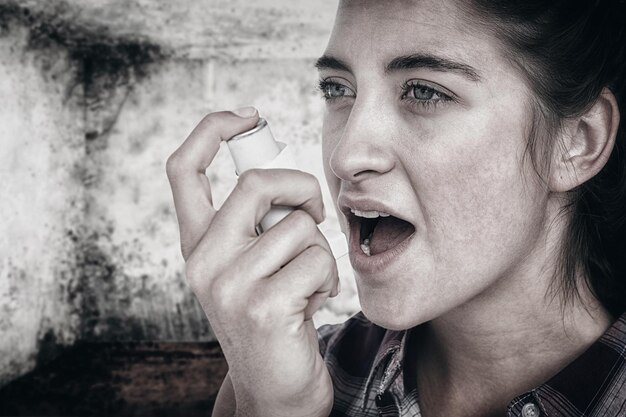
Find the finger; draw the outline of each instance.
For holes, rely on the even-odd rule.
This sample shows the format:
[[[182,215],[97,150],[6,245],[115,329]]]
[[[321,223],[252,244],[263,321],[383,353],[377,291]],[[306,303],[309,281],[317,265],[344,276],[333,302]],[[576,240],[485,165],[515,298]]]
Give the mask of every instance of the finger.
[[[272,205],[288,206],[308,212],[317,223],[321,223],[324,219],[324,213],[322,197],[319,182],[313,175],[296,170],[280,169],[253,169],[242,173],[236,187],[226,200],[217,214],[212,225],[218,234],[238,239],[242,242],[247,242],[250,237],[256,237],[255,227],[270,209]]]
[[[241,117],[233,112],[222,112],[209,114],[199,123],[184,142],[170,157],[167,162],[166,168],[172,191],[180,232],[183,255],[186,259],[201,238],[215,213],[213,206],[210,185],[205,172],[219,149],[220,141],[228,139],[237,134],[252,128],[258,122],[258,114],[255,109],[250,109],[250,117]],[[246,112],[240,112],[245,116]]]
[[[284,294],[284,300],[292,302],[294,311],[303,312],[307,321],[336,289],[338,284],[338,274],[336,264],[334,259],[329,251],[319,246],[311,246],[296,257],[272,277],[267,280],[269,294]]]
[[[313,316],[325,303],[331,295],[327,291],[322,293],[315,293],[308,299],[308,303],[304,311],[304,321],[311,320]]]
[[[286,217],[256,239],[250,249],[242,255],[242,264],[254,265],[255,275],[260,278],[272,276],[281,268],[309,247],[316,245],[330,251],[330,247],[318,228],[315,219],[308,213],[302,210],[295,210]]]

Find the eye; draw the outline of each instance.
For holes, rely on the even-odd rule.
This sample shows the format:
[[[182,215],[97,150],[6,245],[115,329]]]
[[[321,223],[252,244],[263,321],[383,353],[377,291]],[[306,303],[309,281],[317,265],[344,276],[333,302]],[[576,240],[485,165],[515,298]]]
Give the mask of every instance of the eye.
[[[401,98],[408,101],[412,104],[428,108],[452,101],[456,101],[456,96],[448,90],[442,87],[426,81],[418,80],[408,80],[402,87],[403,94]]]
[[[413,98],[420,100],[430,100],[434,98],[439,100],[440,96],[433,88],[421,85],[416,85],[412,87],[412,94]]]
[[[345,97],[355,97],[356,95],[352,89],[344,84],[336,80],[327,79],[323,80],[320,80],[318,88],[322,94],[323,98],[327,100],[331,100],[340,98]]]

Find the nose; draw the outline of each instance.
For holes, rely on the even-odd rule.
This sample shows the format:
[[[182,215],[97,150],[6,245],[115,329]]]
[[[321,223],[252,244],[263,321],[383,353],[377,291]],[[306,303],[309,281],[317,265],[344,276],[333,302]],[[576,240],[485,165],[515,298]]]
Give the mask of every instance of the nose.
[[[330,156],[329,165],[331,169],[339,179],[350,182],[360,182],[366,179],[378,176],[392,170],[395,165],[395,161],[390,138],[391,130],[386,128],[380,120],[380,112],[359,110],[355,105],[344,127],[340,138]]]

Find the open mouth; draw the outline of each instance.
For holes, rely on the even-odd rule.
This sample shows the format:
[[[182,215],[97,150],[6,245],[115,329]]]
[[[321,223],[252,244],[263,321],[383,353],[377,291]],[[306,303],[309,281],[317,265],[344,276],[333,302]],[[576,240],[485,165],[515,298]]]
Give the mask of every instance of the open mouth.
[[[410,237],[415,231],[415,227],[409,222],[386,213],[371,211],[366,212],[357,210],[351,210],[353,215],[352,220],[353,227],[357,227],[359,232],[360,245],[361,249],[366,256],[376,256],[392,249]]]

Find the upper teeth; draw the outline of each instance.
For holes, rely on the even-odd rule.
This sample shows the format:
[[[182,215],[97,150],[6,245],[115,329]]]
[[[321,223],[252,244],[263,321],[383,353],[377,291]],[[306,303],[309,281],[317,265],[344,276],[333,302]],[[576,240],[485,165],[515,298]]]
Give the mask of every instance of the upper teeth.
[[[388,217],[391,215],[390,214],[382,212],[376,211],[364,211],[356,209],[351,209],[352,213],[359,217],[369,218],[384,217]]]

